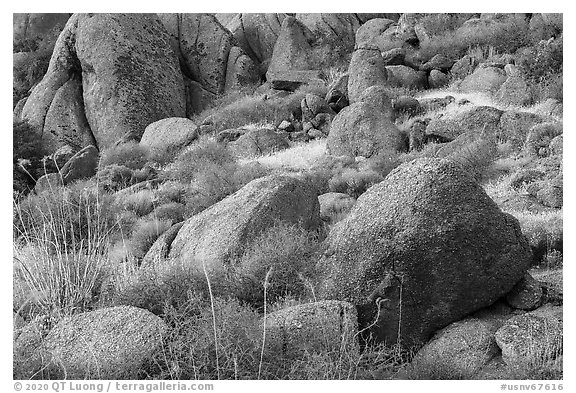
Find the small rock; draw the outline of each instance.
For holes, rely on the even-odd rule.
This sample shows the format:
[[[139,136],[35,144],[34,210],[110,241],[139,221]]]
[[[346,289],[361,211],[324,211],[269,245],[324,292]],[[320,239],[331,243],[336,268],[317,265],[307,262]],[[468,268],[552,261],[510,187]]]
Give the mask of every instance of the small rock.
[[[506,300],[509,305],[517,309],[532,311],[541,304],[542,298],[542,289],[538,282],[527,272],[524,276],[506,296]]]

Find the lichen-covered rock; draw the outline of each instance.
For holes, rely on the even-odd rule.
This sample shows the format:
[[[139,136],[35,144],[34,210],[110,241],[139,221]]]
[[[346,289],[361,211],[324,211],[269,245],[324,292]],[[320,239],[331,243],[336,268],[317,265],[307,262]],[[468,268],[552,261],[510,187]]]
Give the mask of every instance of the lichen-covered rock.
[[[289,357],[299,357],[306,353],[310,354],[317,353],[344,353],[348,355],[359,355],[359,344],[357,336],[358,326],[356,308],[350,303],[338,301],[321,301],[316,303],[301,304],[276,311],[266,316],[263,324],[266,330],[266,345],[265,350],[271,355]]]
[[[327,148],[330,154],[335,155],[359,156],[368,157],[383,152],[395,152],[404,149],[404,143],[399,130],[391,121],[392,105],[383,86],[372,86],[363,92],[357,102],[345,108],[336,115],[332,122],[327,141]]]
[[[74,14],[68,21],[55,46],[48,70],[42,81],[34,88],[23,109],[22,117],[39,130],[44,130],[46,116],[58,90],[73,77],[81,77],[83,102],[73,105],[83,105],[86,118],[99,148],[110,146],[122,138],[138,140],[147,125],[162,118],[185,115],[184,87],[177,59],[169,44],[169,36],[159,20],[152,14]]]
[[[495,334],[496,341],[502,352],[502,358],[509,367],[513,369],[522,369],[529,365],[541,364],[543,361],[552,360],[562,354],[562,340],[563,334],[562,321],[551,315],[540,315],[533,312],[513,317],[508,320]]]
[[[99,153],[95,146],[91,145],[84,148],[70,158],[66,164],[62,168],[60,172],[64,186],[65,185],[77,180],[89,178],[95,175],[97,171],[99,160]]]
[[[145,130],[140,141],[140,145],[145,146],[153,150],[160,152],[173,153],[188,145],[198,138],[199,134],[198,127],[194,122],[187,118],[182,118],[174,117],[160,120],[148,125]]]
[[[179,262],[193,269],[198,269],[203,277],[203,266],[209,272],[221,272],[228,268],[232,268],[231,263],[243,255],[260,234],[278,222],[299,223],[306,229],[316,229],[320,222],[318,197],[306,182],[288,176],[272,175],[252,181],[235,193],[186,221],[171,245],[169,258],[179,258]]]
[[[163,321],[158,317],[147,311],[136,307],[122,306],[100,309],[67,317],[57,323],[42,342],[42,350],[50,354],[60,376],[72,379],[135,379],[140,368],[161,345],[163,336],[166,332],[167,328]]]
[[[321,273],[318,295],[322,298],[348,301],[358,306],[360,329],[368,328],[363,332],[364,337],[372,336],[375,341],[392,344],[399,340],[402,345],[409,346],[426,342],[435,331],[475,311],[488,306],[510,291],[523,275],[531,261],[531,251],[516,219],[500,210],[473,179],[456,164],[442,159],[419,159],[397,167],[380,183],[372,187],[360,197],[349,215],[335,226],[325,242],[325,252],[317,267]]]
[[[171,37],[170,43],[172,48],[179,58],[183,69],[183,73],[201,84],[203,88],[215,94],[223,94],[225,87],[229,53],[234,44],[234,39],[231,33],[219,23],[214,15],[201,13],[167,14],[160,13],[158,16]]]
[[[244,158],[249,157],[260,156],[283,150],[289,147],[289,144],[286,138],[282,135],[270,129],[263,128],[261,129],[257,129],[246,132],[235,141],[230,143],[229,146],[232,151],[239,156]]]
[[[84,111],[82,82],[79,77],[73,77],[58,89],[47,112],[43,130],[42,141],[44,146],[50,151],[54,151],[63,146],[68,146],[72,148],[72,151],[76,152],[89,145],[96,145],[96,141],[93,135]]]
[[[494,67],[479,67],[470,75],[466,76],[459,86],[459,90],[466,93],[477,92],[496,93],[498,90],[507,79],[506,74],[502,69]]]
[[[540,306],[542,299],[543,292],[541,287],[535,279],[527,272],[522,279],[515,285],[511,292],[506,295],[506,302],[512,307],[523,310],[532,310]]]
[[[460,135],[466,132],[487,132],[497,135],[500,125],[500,119],[503,113],[502,111],[493,107],[485,106],[478,106],[469,110],[457,112],[451,115],[446,115],[438,119],[432,119],[426,130],[427,135],[432,135],[444,138],[450,141],[455,139]]]
[[[364,49],[358,49],[354,51],[348,70],[349,77],[348,82],[348,101],[352,104],[358,101],[360,95],[369,87],[377,85],[385,85],[387,82],[387,73],[385,64],[379,50],[374,48],[368,48]]]

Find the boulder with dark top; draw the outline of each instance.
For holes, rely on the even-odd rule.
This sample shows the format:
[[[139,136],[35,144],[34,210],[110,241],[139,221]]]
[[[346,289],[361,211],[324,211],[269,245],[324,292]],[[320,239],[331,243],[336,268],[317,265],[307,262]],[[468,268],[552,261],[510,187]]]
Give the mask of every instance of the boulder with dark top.
[[[301,224],[305,229],[316,230],[321,222],[319,215],[319,204],[315,191],[310,188],[306,182],[292,177],[281,175],[271,175],[252,181],[235,193],[185,221],[171,245],[168,257],[176,263],[181,263],[204,277],[204,271],[215,274],[234,269],[234,264],[259,237],[262,233],[279,222]]]
[[[90,178],[96,174],[99,161],[99,151],[95,146],[91,145],[81,150],[77,153],[62,167],[61,172],[62,180],[65,185],[77,180]]]
[[[369,87],[377,85],[385,85],[387,82],[387,73],[385,64],[380,52],[377,48],[369,48],[365,49],[358,49],[354,51],[348,70],[349,77],[348,82],[348,99],[351,104],[357,102],[360,95]]]
[[[194,122],[187,118],[180,118],[174,117],[157,121],[147,126],[141,139],[139,144],[154,150],[172,153],[188,145],[198,138],[199,134],[198,126]]]
[[[336,115],[332,122],[327,142],[327,148],[330,154],[335,155],[359,156],[368,157],[384,152],[396,152],[404,149],[404,143],[400,131],[391,121],[392,113],[392,104],[388,97],[386,88],[382,86],[372,86],[364,91],[359,97],[357,102],[345,108]]]
[[[302,304],[282,309],[267,315],[263,322],[266,332],[266,341],[265,352],[272,356],[300,357],[304,354],[323,353],[340,353],[351,355],[360,353],[358,341],[355,337],[358,330],[357,314],[356,309],[352,304],[338,301],[321,301],[313,303]]]
[[[152,356],[162,345],[163,337],[167,332],[167,327],[161,319],[148,311],[139,308],[126,306],[118,306],[74,315],[63,319],[55,325],[42,342],[41,349],[50,356],[54,365],[54,370],[60,378],[81,379],[135,379],[144,363],[150,360]]]
[[[446,115],[438,119],[433,119],[428,126],[426,131],[427,135],[431,135],[441,137],[450,141],[455,139],[460,135],[466,132],[487,132],[497,135],[500,125],[500,119],[503,113],[502,111],[493,107],[485,106],[478,106],[466,111],[461,111],[451,115]]]
[[[320,272],[318,296],[323,299],[334,299],[348,301],[356,305],[359,311],[359,326],[365,339],[394,344],[399,340],[400,344],[408,347],[426,342],[435,331],[493,303],[511,290],[523,276],[532,259],[531,250],[517,220],[509,214],[503,213],[487,195],[481,186],[455,163],[439,159],[417,159],[396,168],[380,183],[372,187],[361,196],[348,216],[333,228],[324,245],[324,254],[317,266]]]

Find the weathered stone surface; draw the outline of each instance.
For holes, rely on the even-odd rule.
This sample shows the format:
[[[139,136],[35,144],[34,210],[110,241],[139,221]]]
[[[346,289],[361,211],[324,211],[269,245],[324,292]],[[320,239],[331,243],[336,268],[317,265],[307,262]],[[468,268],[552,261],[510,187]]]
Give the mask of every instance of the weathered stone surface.
[[[53,362],[60,371],[60,375],[72,379],[135,379],[141,365],[161,346],[163,336],[168,328],[160,318],[147,311],[134,307],[122,306],[101,309],[64,318],[50,331],[43,341],[41,348],[52,356]]]
[[[436,88],[440,88],[445,86],[448,85],[448,84],[450,80],[448,76],[442,72],[434,69],[430,73],[428,77],[428,83],[429,87],[433,89]]]
[[[304,25],[294,17],[286,17],[283,21],[279,36],[275,44],[274,49],[266,75],[267,81],[272,81],[277,74],[282,74],[288,71],[314,70],[315,66],[312,60],[312,48],[310,44],[309,37],[310,33]]]
[[[487,132],[497,135],[500,125],[500,119],[503,113],[502,111],[493,107],[485,106],[478,106],[467,111],[459,112],[453,115],[446,115],[438,119],[433,119],[427,127],[426,134],[442,137],[448,140],[453,140],[465,132]]]
[[[356,309],[351,303],[336,301],[321,301],[319,302],[298,305],[279,310],[266,316],[264,323],[267,337],[265,350],[271,355],[280,355],[288,357],[298,357],[306,353],[337,353],[341,352],[351,355],[359,353],[359,344],[356,336],[358,329],[357,314]]]
[[[538,283],[529,273],[525,273],[524,277],[515,285],[511,292],[506,295],[506,300],[509,305],[517,309],[526,310],[532,310],[540,306],[542,299],[543,292],[541,287]]]
[[[474,58],[469,55],[466,55],[460,59],[461,60],[456,61],[452,67],[450,72],[455,78],[462,79],[473,73],[474,70],[478,64],[478,59]]]
[[[42,141],[44,146],[50,151],[54,151],[63,146],[70,146],[75,153],[88,145],[96,145],[96,141],[92,133],[86,117],[82,94],[83,90],[82,85],[82,81],[77,77],[70,79],[61,87],[57,91],[48,110],[45,121]]]
[[[371,334],[375,341],[393,343],[400,339],[402,345],[409,346],[427,341],[432,333],[450,323],[491,304],[510,291],[523,275],[531,261],[530,249],[516,219],[500,210],[477,183],[454,163],[438,159],[419,159],[400,166],[392,171],[384,181],[372,187],[360,197],[348,217],[335,225],[325,243],[325,252],[318,265],[322,278],[319,285],[319,296],[324,299],[335,299],[348,301],[358,306],[360,330],[370,326],[364,333],[364,338]],[[428,288],[439,288],[435,292]]]
[[[529,87],[525,80],[520,76],[508,76],[505,82],[500,87],[496,94],[496,99],[502,103],[507,105],[524,106],[529,105],[532,100]]]
[[[417,71],[405,65],[398,65],[394,66],[386,66],[387,82],[388,85],[398,87],[404,87],[412,89],[423,89],[428,87],[428,83],[426,73],[422,71]]]
[[[356,31],[355,42],[356,48],[360,48],[365,47],[368,45],[375,46],[377,37],[384,33],[391,25],[396,24],[393,20],[381,18],[374,18],[361,25]]]
[[[344,51],[352,51],[354,48],[355,36],[356,32],[360,26],[360,22],[355,14],[347,13],[297,13],[296,18],[312,32],[318,37],[320,42],[327,40],[333,42],[337,41]]]
[[[349,77],[348,82],[348,99],[351,104],[357,102],[360,95],[369,87],[377,85],[385,85],[387,82],[387,73],[384,61],[378,49],[358,49],[354,51],[348,70]]]
[[[61,174],[64,185],[66,185],[74,181],[91,177],[95,175],[97,170],[99,159],[99,153],[95,146],[91,145],[84,148],[74,155],[61,169]]]
[[[184,89],[177,59],[170,47],[168,35],[159,20],[151,14],[74,14],[68,21],[57,42],[45,77],[33,90],[23,109],[23,117],[39,130],[44,128],[46,115],[58,90],[73,77],[81,75],[84,111],[93,134],[99,147],[108,147],[123,137],[130,139],[138,139],[148,124],[162,118],[185,115]]]
[[[260,78],[260,73],[258,68],[254,61],[240,48],[235,46],[230,49],[226,71],[226,77],[224,90],[227,91],[236,90],[256,84]]]
[[[386,151],[395,152],[404,149],[403,140],[398,129],[391,121],[392,109],[391,103],[383,86],[372,86],[363,92],[356,103],[349,106],[340,111],[333,120],[330,129],[330,133],[327,140],[327,148],[330,154],[335,155],[361,156],[368,157]]]
[[[259,63],[265,63],[262,72],[266,73],[267,63],[272,56],[276,41],[280,33],[282,23],[287,15],[283,13],[240,13],[225,26],[230,30],[239,46],[253,59]]]
[[[320,217],[323,221],[332,222],[340,219],[347,215],[354,205],[357,200],[347,194],[334,192],[330,192],[318,196],[320,207]]]
[[[498,90],[507,79],[506,74],[503,70],[495,67],[479,67],[470,75],[466,76],[459,86],[460,91],[468,93],[475,92],[496,93]]]
[[[562,353],[562,340],[563,332],[561,320],[551,315],[547,316],[534,313],[530,313],[510,318],[495,334],[496,341],[502,352],[502,357],[506,364],[513,369],[521,369],[531,364],[540,364],[544,360],[552,360]]]
[[[234,267],[229,265],[244,253],[262,232],[273,226],[276,222],[301,223],[304,228],[314,229],[320,224],[318,199],[315,193],[305,182],[291,177],[279,175],[271,175],[251,182],[235,193],[200,213],[187,220],[172,243],[169,258],[179,258],[180,262],[193,269],[199,269],[201,276],[204,265],[208,272],[219,272]]]
[[[171,37],[170,43],[172,48],[179,58],[184,74],[201,84],[203,88],[215,94],[223,94],[225,87],[229,53],[234,44],[234,39],[231,33],[219,23],[214,15],[198,13],[187,13],[183,14],[157,14]]]
[[[242,157],[249,157],[265,155],[288,148],[289,144],[286,138],[273,130],[264,128],[248,131],[235,141],[230,143],[229,146],[234,153]]]
[[[147,126],[140,141],[140,145],[145,146],[151,149],[168,153],[173,153],[188,145],[198,138],[199,133],[197,124],[187,118],[182,118],[174,117],[157,121]]]
[[[417,353],[411,364],[413,368],[426,370],[437,377],[442,377],[444,373],[448,379],[470,379],[476,374],[498,353],[499,349],[494,338],[494,334],[501,325],[489,320],[478,319],[470,317],[451,324],[436,333],[432,339]]]

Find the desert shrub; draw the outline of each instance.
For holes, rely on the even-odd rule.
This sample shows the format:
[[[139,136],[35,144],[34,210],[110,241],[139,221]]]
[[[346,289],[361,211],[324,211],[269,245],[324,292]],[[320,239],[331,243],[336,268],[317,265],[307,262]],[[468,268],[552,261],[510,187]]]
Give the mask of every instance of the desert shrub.
[[[329,191],[334,192],[345,193],[357,199],[362,194],[370,187],[375,184],[381,182],[384,178],[376,172],[371,170],[361,170],[353,168],[347,168],[333,175],[329,182]]]
[[[52,161],[44,158],[50,153],[44,148],[41,142],[41,135],[31,126],[26,122],[15,121],[13,124],[13,191],[21,193],[26,193],[33,188],[37,179],[46,173],[56,172],[56,168]]]
[[[537,45],[523,49],[517,56],[517,64],[521,66],[524,73],[524,77],[529,81],[535,83],[540,83],[563,72],[563,38],[561,35],[559,38],[546,41],[540,41]]]
[[[124,143],[104,149],[101,153],[100,164],[99,163],[100,169],[110,165],[118,165],[126,167],[132,170],[138,170],[143,168],[148,161],[148,149],[136,142],[132,141]]]
[[[425,62],[437,54],[442,54],[454,60],[456,60],[464,56],[470,47],[492,47],[497,53],[512,53],[519,48],[529,44],[528,29],[528,24],[524,19],[518,18],[509,18],[508,20],[498,21],[497,23],[463,32],[459,31],[447,31],[444,35],[437,36],[433,39],[422,42],[419,55]]]
[[[123,165],[111,164],[99,169],[96,175],[97,182],[102,189],[109,192],[114,192],[125,188],[134,184],[134,171],[131,169]]]
[[[171,180],[183,183],[189,183],[195,178],[198,173],[205,171],[207,167],[223,167],[234,163],[235,159],[231,152],[227,149],[226,145],[218,143],[209,138],[202,138],[200,141],[182,152],[176,159],[173,164],[169,166],[161,173],[160,178],[167,180]]]
[[[251,181],[267,175],[270,172],[261,165],[256,163],[241,165],[234,163],[222,166],[212,163],[204,166],[202,170],[196,173],[186,194],[186,217],[189,217],[202,211],[225,198],[227,196],[235,192]]]
[[[130,211],[134,212],[137,216],[141,217],[146,215],[153,211],[155,206],[156,200],[154,192],[148,189],[144,189],[118,198],[118,201],[124,209]]]
[[[104,239],[116,229],[116,216],[109,196],[99,193],[98,189],[91,182],[78,182],[66,187],[60,187],[48,192],[44,192],[39,195],[31,194],[14,205],[13,225],[15,237],[31,241],[35,239],[42,239],[56,251],[62,249],[80,249],[102,247],[101,242],[94,239],[95,234],[99,234],[98,239]]]
[[[129,244],[130,244],[130,250],[133,256],[138,259],[142,259],[159,236],[171,227],[172,223],[169,221],[165,221],[157,219],[150,220],[140,219],[135,223]]]
[[[310,283],[314,278],[314,256],[319,244],[319,238],[317,233],[310,233],[298,225],[282,223],[278,223],[263,233],[245,253],[238,263],[237,276],[238,289],[234,292],[239,299],[259,308],[264,306],[264,289],[265,283],[267,290],[267,301],[273,303],[287,296],[298,297],[305,297],[310,295]]]
[[[175,202],[169,202],[164,204],[157,206],[154,210],[150,215],[154,217],[159,220],[165,221],[169,221],[173,223],[180,222],[184,220],[185,209],[185,205],[181,203]]]
[[[177,181],[170,180],[159,184],[156,193],[158,199],[158,203],[162,204],[174,202],[179,203],[184,203],[186,193],[188,186]]]
[[[489,168],[497,157],[496,141],[492,138],[482,138],[460,147],[460,148],[448,156],[446,157],[460,166],[465,171],[472,175],[477,181],[481,181],[487,173]]]

